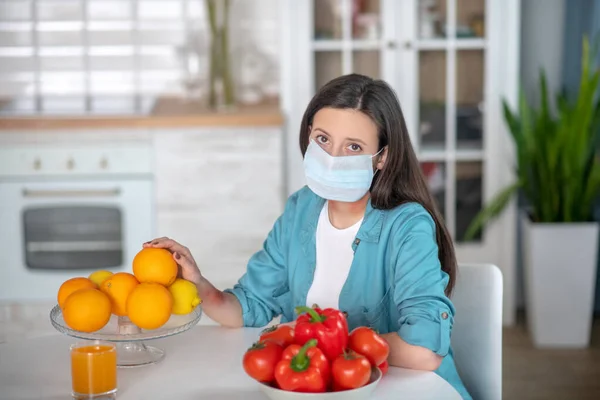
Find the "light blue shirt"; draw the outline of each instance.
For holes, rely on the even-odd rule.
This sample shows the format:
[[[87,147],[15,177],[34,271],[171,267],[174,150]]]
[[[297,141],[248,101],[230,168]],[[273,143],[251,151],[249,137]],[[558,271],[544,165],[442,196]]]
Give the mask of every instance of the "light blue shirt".
[[[455,311],[451,302],[444,292],[450,277],[441,270],[436,239],[434,221],[426,210],[418,203],[407,203],[391,210],[375,210],[369,201],[362,224],[352,245],[354,256],[350,271],[339,297],[340,310],[347,312],[349,329],[361,326],[369,326],[381,333],[397,332],[406,343],[427,348],[444,358],[436,373],[446,380],[466,399],[471,399],[456,370],[450,343],[451,332]],[[281,315],[282,323],[295,320],[294,306],[305,305],[315,271],[316,257],[315,236],[319,215],[325,201],[305,187],[288,198],[284,212],[275,223],[265,242],[262,250],[253,255],[249,261],[246,272],[229,292],[234,294],[241,303],[244,326],[261,327],[266,325],[275,317]]]

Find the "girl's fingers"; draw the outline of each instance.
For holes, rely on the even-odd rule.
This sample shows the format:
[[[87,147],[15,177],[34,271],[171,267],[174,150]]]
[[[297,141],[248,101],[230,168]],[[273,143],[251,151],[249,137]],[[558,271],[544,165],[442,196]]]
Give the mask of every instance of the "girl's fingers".
[[[157,238],[147,242],[143,243],[143,247],[145,248],[150,247],[156,247],[161,248],[163,247],[161,243],[169,239],[166,237],[160,237],[162,238]]]
[[[172,253],[176,252],[182,255],[187,256],[191,258],[191,254],[188,248],[171,239],[167,237],[163,237],[161,238],[155,239],[149,242],[144,243],[144,247],[164,248],[172,252]]]
[[[190,280],[195,283],[196,283],[201,274],[195,262],[191,259],[177,252],[173,252],[173,257],[176,262],[180,267],[178,272],[178,276],[180,275],[185,279]]]
[[[173,257],[177,264],[178,264],[184,269],[196,269],[196,267],[192,261],[183,255],[178,252],[173,252]]]

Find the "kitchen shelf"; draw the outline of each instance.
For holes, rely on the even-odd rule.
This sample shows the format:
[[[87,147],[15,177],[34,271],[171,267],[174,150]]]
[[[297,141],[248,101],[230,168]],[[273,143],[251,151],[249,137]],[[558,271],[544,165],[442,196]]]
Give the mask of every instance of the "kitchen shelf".
[[[50,116],[38,115],[0,117],[0,131],[31,130],[36,130],[118,128],[155,128],[212,127],[267,126],[282,126],[284,121],[277,98],[257,105],[240,105],[235,110],[219,112],[210,110],[197,103],[190,103],[178,98],[163,97],[158,99],[155,105],[147,115],[54,115]]]

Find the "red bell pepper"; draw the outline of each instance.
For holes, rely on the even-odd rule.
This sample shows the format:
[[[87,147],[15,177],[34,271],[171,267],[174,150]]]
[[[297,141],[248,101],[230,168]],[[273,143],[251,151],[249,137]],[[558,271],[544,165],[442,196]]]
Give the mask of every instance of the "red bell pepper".
[[[330,364],[327,358],[319,348],[315,346],[316,347],[309,347],[305,355],[310,359],[311,365],[317,367],[320,371],[323,378],[325,382],[329,382],[330,374]],[[282,354],[281,360],[285,360],[290,361],[298,354],[303,347],[297,344],[293,344],[286,347]]]
[[[288,391],[311,393],[321,393],[326,391],[328,382],[324,379],[322,371],[318,367],[321,361],[315,361],[307,354],[309,350],[317,345],[317,341],[313,339],[309,341],[301,347],[297,354],[290,359],[283,359],[276,365],[274,373],[275,379],[280,389]],[[319,360],[319,354],[317,351],[313,356],[316,354],[316,359]]]
[[[349,333],[346,319],[341,311],[331,308],[324,309],[301,306],[296,308],[296,312],[300,314],[296,322],[294,334],[296,343],[302,345],[311,339],[316,339],[319,347],[331,362],[347,348]]]

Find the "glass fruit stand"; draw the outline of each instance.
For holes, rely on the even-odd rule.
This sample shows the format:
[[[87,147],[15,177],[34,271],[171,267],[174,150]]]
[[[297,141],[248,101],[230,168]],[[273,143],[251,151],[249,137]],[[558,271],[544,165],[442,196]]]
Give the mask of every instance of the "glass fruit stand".
[[[71,337],[88,340],[97,340],[116,343],[117,349],[117,366],[122,367],[135,367],[157,363],[165,357],[165,351],[155,346],[146,345],[146,341],[168,337],[187,331],[198,323],[202,315],[202,309],[200,305],[196,306],[190,313],[183,315],[173,314],[165,324],[156,330],[147,330],[141,329],[131,322],[128,317],[124,317],[112,315],[108,323],[100,330],[90,333],[73,330],[65,323],[60,306],[56,305],[50,312],[51,323],[58,331]]]

